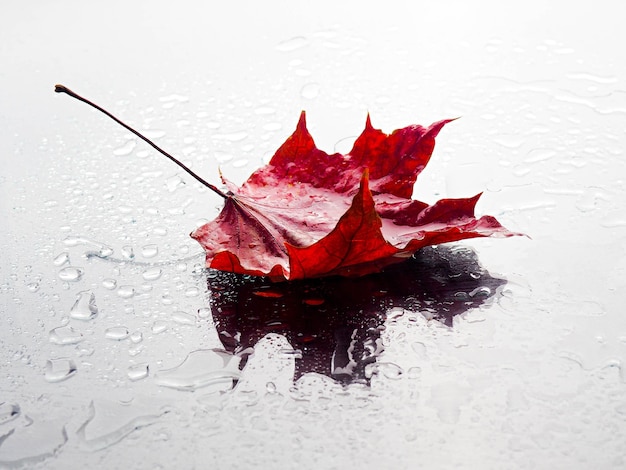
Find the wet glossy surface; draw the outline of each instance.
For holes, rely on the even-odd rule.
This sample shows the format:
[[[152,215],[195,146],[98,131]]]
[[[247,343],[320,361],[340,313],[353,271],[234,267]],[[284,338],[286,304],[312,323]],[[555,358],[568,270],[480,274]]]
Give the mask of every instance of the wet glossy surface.
[[[35,7],[6,5],[0,18],[2,73],[0,121],[0,467],[55,468],[111,467],[146,468],[415,468],[417,462],[427,468],[623,468],[626,464],[626,319],[622,298],[626,285],[625,147],[626,68],[617,47],[624,42],[622,5],[533,2],[515,6],[496,3],[373,7],[332,1],[311,6],[181,4],[108,2],[102,9],[69,2]],[[87,95],[148,135],[209,180],[218,182],[218,168],[237,184],[267,160],[293,128],[302,108],[319,148],[346,152],[369,111],[374,125],[386,130],[462,115],[441,133],[430,165],[418,179],[414,196],[425,201],[484,193],[477,209],[532,238],[478,240],[426,251],[401,269],[370,279],[277,286],[202,270],[202,253],[188,233],[216,214],[221,201],[133,136],[81,104],[52,92],[58,81]]]

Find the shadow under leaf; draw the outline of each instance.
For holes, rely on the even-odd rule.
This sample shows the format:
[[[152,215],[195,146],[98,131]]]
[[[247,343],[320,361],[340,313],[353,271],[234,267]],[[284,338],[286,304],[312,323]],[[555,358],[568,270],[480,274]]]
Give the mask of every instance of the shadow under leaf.
[[[380,336],[389,310],[395,307],[419,314],[452,327],[453,317],[481,305],[497,293],[507,281],[490,275],[479,263],[475,251],[463,246],[425,247],[405,262],[391,266],[379,273],[359,278],[325,278],[279,283],[274,283],[265,278],[239,275],[210,270],[208,283],[211,294],[211,309],[216,327],[224,348],[233,353],[252,347],[268,333],[277,333],[285,336],[294,349],[288,352],[296,358],[295,381],[305,373],[314,372],[326,375],[344,383],[367,380],[365,367],[375,361],[382,351]]]

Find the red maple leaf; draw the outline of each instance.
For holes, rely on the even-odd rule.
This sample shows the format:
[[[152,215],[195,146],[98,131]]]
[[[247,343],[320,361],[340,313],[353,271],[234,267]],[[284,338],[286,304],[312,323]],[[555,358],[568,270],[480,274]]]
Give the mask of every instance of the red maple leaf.
[[[440,121],[426,128],[415,124],[398,130],[389,135],[373,128],[368,116],[365,129],[347,155],[337,153],[330,155],[317,148],[307,129],[303,111],[296,130],[278,150],[269,163],[252,174],[240,189],[224,180],[229,190],[223,210],[216,219],[200,227],[191,234],[205,249],[207,267],[225,271],[269,277],[275,280],[290,280],[334,275],[359,276],[379,271],[385,266],[402,261],[424,246],[470,238],[495,235],[514,236],[491,216],[475,217],[474,208],[480,195],[464,199],[443,199],[431,205],[411,199],[415,181],[430,159],[437,134],[448,121]]]
[[[448,121],[439,121],[426,128],[414,125],[399,129],[388,135],[373,128],[368,115],[365,129],[347,155],[325,153],[317,148],[306,127],[304,111],[295,131],[278,150],[269,163],[252,174],[240,189],[223,179],[229,190],[225,193],[193,172],[178,160],[104,109],[61,85],[56,85],[55,91],[67,94],[96,108],[145,141],[225,200],[224,207],[216,219],[198,228],[190,235],[205,248],[207,267],[230,272],[268,277],[274,280],[289,280],[336,275],[360,276],[375,272],[409,257],[422,247],[476,237],[518,235],[509,231],[491,216],[475,217],[474,209],[480,195],[463,199],[443,199],[431,205],[411,199],[414,182],[431,158],[437,134]]]

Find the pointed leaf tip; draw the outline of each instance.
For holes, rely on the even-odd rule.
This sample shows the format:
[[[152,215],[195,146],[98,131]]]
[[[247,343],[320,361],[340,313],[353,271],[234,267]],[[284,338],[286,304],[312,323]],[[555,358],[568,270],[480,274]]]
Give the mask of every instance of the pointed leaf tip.
[[[306,129],[306,111],[302,109],[297,126],[297,128],[301,128]]]

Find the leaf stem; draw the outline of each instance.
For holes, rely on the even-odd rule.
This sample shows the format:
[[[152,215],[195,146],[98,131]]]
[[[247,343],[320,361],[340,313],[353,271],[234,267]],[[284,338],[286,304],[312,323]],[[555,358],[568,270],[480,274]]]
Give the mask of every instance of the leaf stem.
[[[128,130],[147,143],[160,153],[169,159],[202,184],[223,198],[228,200],[228,196],[214,185],[208,182],[194,172],[176,158],[161,148],[152,141],[98,105],[79,95],[63,85],[57,84],[55,87],[55,92],[60,93],[64,93],[76,99],[85,103],[101,112]]]

